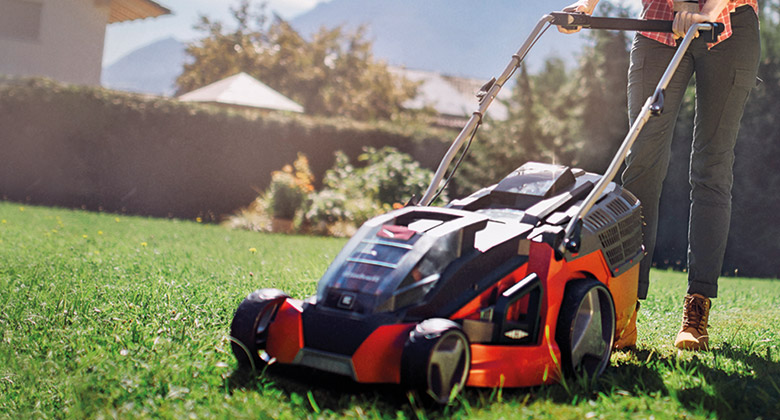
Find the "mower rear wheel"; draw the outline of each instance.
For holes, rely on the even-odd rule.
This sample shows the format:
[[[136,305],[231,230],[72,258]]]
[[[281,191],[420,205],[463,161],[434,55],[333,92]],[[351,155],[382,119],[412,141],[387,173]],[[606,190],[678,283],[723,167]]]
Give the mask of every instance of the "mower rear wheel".
[[[470,346],[467,337],[458,324],[450,320],[437,318],[426,320],[418,324],[410,334],[409,338],[405,344],[402,356],[402,382],[412,388],[420,391],[439,404],[447,404],[451,398],[462,390],[467,380],[471,362]]]
[[[279,307],[288,297],[285,293],[277,289],[260,289],[253,292],[241,302],[233,318],[231,325],[231,348],[238,362],[240,368],[257,370],[265,366],[267,362],[259,353],[265,349],[268,333],[268,327],[273,319]]]
[[[594,279],[574,279],[567,284],[557,326],[556,339],[560,348],[564,374],[569,376],[586,375],[590,377],[595,377],[601,374],[609,363],[615,331],[615,312],[613,299],[610,292],[604,284]]]

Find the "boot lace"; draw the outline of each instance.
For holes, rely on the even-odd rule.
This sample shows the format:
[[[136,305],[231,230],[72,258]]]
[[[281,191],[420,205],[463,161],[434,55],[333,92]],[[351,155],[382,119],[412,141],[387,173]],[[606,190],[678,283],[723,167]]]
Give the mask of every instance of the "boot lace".
[[[692,296],[686,296],[684,304],[683,328],[693,328],[702,333],[707,326],[707,319],[708,315],[707,310],[707,303],[705,299]]]

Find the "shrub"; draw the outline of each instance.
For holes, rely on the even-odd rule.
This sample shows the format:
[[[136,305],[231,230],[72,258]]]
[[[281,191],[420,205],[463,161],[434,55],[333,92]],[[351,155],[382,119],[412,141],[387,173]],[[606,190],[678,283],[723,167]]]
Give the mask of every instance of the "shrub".
[[[298,211],[302,206],[307,195],[315,189],[312,187],[313,177],[307,159],[304,155],[300,154],[292,166],[286,164],[281,171],[273,171],[271,181],[267,194],[272,215],[277,218],[284,219],[293,219]]]
[[[391,147],[385,147],[379,150],[366,146],[358,158],[361,166],[354,166],[343,152],[335,152],[335,165],[324,174],[323,189],[317,192],[312,188],[313,178],[306,157],[300,153],[294,165],[287,165],[281,170],[273,172],[270,187],[247,208],[228,219],[227,226],[257,230],[271,230],[271,217],[299,220],[299,229],[310,233],[337,236],[351,236],[359,226],[372,217],[400,207],[412,197],[421,195],[432,176],[431,171],[423,168],[409,156]]]
[[[359,168],[352,165],[345,154],[336,151],[335,167],[325,172],[323,181],[324,189],[311,197],[308,208],[304,216],[304,221],[314,233],[318,233],[339,236],[347,235],[371,217],[401,206],[415,196],[421,196],[432,176],[430,171],[423,168],[407,154],[402,153],[390,146],[377,150],[371,147],[365,147],[358,159],[362,164]]]

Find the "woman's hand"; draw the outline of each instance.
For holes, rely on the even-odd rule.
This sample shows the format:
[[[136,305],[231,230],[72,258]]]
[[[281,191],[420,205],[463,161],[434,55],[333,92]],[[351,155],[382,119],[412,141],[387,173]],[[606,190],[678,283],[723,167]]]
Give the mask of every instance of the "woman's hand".
[[[690,27],[696,24],[706,22],[715,22],[722,11],[728,4],[730,0],[708,0],[701,9],[701,11],[697,13],[681,11],[676,13],[673,23],[673,31],[675,39],[684,37]],[[695,37],[699,35],[697,30]]]
[[[696,24],[706,22],[710,22],[713,20],[703,13],[696,13],[681,11],[676,13],[673,23],[673,32],[675,38],[683,38],[689,29]],[[696,31],[695,37],[698,38],[700,32]]]
[[[580,0],[566,7],[561,11],[569,13],[583,13],[589,15],[591,15],[597,4],[599,0]],[[575,33],[581,30],[581,27],[567,28],[560,26],[558,26],[559,33],[560,32],[568,34]]]

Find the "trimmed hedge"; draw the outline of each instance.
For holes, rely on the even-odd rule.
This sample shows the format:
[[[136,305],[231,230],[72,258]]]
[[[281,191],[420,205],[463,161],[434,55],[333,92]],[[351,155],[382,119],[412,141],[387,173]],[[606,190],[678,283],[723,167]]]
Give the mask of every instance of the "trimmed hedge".
[[[293,162],[300,151],[308,157],[318,183],[334,162],[334,152],[340,150],[353,159],[367,146],[391,146],[410,154],[425,167],[434,169],[450,140],[449,132],[382,122],[373,124],[196,104],[182,103],[174,99],[144,96],[90,87],[64,85],[40,78],[0,79],[0,149],[4,158],[0,173],[0,194],[5,199],[40,204],[166,217],[216,219],[250,203],[269,184],[271,172]]]

